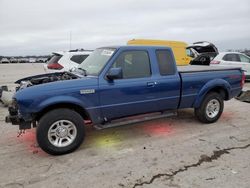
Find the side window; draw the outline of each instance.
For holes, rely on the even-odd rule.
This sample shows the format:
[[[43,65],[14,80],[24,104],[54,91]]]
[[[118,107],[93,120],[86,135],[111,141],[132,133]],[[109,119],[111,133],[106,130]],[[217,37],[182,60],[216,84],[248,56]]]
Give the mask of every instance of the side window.
[[[241,54],[239,54],[240,60],[241,62],[245,62],[250,63],[250,58],[247,57]]]
[[[148,77],[151,75],[150,63],[148,53],[145,51],[125,51],[127,52],[122,52],[116,60],[112,67],[116,68],[121,67],[122,69],[123,75],[123,79],[133,78],[137,78]]]
[[[238,54],[226,54],[222,59],[226,61],[229,61],[240,62],[240,58],[239,58]]]
[[[186,49],[186,52],[187,56],[194,58],[195,56],[193,52],[189,49]]]
[[[169,50],[156,50],[156,54],[158,63],[159,69],[161,75],[170,75],[175,74],[175,65],[174,60],[172,54]]]
[[[89,56],[87,55],[74,55],[69,59],[72,61],[76,63],[80,64]]]

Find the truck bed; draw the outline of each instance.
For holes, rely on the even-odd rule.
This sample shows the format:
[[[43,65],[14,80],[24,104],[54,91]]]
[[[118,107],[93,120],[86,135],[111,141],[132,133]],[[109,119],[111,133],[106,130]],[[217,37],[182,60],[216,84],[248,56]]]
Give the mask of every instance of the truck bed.
[[[211,87],[211,82],[213,86],[218,85],[218,87],[226,83],[226,84],[230,85],[230,91],[228,91],[229,95],[228,94],[228,99],[232,98],[233,96],[237,96],[241,90],[240,81],[241,83],[241,67],[216,66],[212,66],[192,65],[188,65],[186,66],[178,66],[177,68],[182,81],[181,93],[182,99],[181,98],[180,108],[184,108],[195,107],[195,102],[198,96],[202,98],[199,94],[203,92],[208,88]]]
[[[178,72],[183,73],[195,72],[199,72],[216,71],[233,70],[237,70],[241,69],[240,67],[236,67],[220,66],[212,66],[196,65],[188,65],[186,66],[177,66]]]

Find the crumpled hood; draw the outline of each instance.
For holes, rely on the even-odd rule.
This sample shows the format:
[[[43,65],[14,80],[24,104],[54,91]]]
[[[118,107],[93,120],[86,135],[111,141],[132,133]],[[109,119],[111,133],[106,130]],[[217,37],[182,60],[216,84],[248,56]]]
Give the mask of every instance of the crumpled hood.
[[[15,82],[17,84],[19,84],[23,81],[25,81],[38,78],[47,77],[56,76],[60,76],[65,73],[69,73],[70,72],[56,72],[54,73],[40,74],[39,75],[31,76],[20,79]],[[77,77],[79,77],[81,76],[73,73],[71,73],[69,74],[73,75]]]
[[[95,88],[98,84],[98,80],[97,77],[81,77],[83,78],[68,80],[63,80],[55,82],[46,83],[38,85],[36,85],[22,89],[18,90],[14,96],[17,100],[29,100],[27,99],[38,97],[38,98],[43,97],[51,97],[51,95],[67,95],[75,92],[78,93],[82,89],[88,88],[94,86]]]
[[[30,80],[29,81],[33,79],[46,78],[44,77],[53,78],[58,77],[58,78],[60,77],[66,79],[65,75],[69,76],[73,79],[80,78],[84,76],[79,74],[78,74],[75,72],[55,72],[55,73],[39,74],[40,75],[31,76],[20,79],[15,82],[16,84],[20,84],[22,81],[26,81]],[[56,81],[58,80],[53,80]],[[53,81],[52,79],[51,81]],[[63,76],[65,77],[62,77]]]
[[[16,91],[29,87],[42,84],[54,82],[61,81],[77,79],[84,77],[83,75],[79,74],[78,75],[76,71],[75,73],[69,72],[58,72],[56,73],[42,74],[28,77],[17,80],[15,83],[20,85],[16,88]]]

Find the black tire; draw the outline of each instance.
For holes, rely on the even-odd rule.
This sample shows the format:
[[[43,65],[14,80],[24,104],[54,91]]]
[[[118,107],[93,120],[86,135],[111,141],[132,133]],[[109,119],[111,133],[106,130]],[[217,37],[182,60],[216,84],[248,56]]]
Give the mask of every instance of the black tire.
[[[217,121],[220,117],[223,111],[224,107],[224,102],[222,97],[219,93],[213,92],[209,92],[204,98],[200,106],[201,107],[195,108],[195,114],[198,120],[202,122],[203,123],[213,123]],[[214,101],[218,101],[219,105],[219,109],[217,114],[213,117],[210,116],[212,116],[211,114],[213,113],[208,113],[207,110],[209,102],[213,103],[212,102]]]
[[[57,109],[47,112],[39,121],[36,133],[37,139],[37,141],[40,147],[46,152],[52,155],[60,155],[69,153],[75,150],[80,146],[83,141],[85,136],[84,121],[82,117],[76,112],[72,110],[63,108],[59,108],[61,109]],[[62,125],[60,121],[65,121],[71,123],[73,123],[69,125],[74,127],[74,131],[67,129],[67,133],[71,131],[74,132],[74,139],[67,143],[70,145],[61,146],[59,147],[54,145],[50,140],[53,139],[53,135],[49,137],[49,131],[52,130],[56,133],[58,133],[58,128],[54,130],[53,128],[53,124],[57,124],[54,126],[58,127]],[[64,140],[56,134],[55,139],[58,137],[59,139]],[[59,130],[62,132],[64,131]],[[67,142],[67,139],[63,139],[66,140]]]

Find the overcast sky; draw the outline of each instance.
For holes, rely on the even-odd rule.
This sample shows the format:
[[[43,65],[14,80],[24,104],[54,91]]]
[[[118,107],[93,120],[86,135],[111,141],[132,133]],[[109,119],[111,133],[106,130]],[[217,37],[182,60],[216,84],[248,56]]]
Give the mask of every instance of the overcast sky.
[[[70,48],[70,32],[72,37],[71,48],[76,48],[93,49],[97,47],[109,45],[124,45],[129,39],[138,38],[176,40],[184,41],[188,43],[203,40],[210,41],[216,44],[221,51],[227,49],[250,48],[250,0],[209,0],[205,1],[195,0],[115,0],[79,0],[75,1],[69,0],[0,0],[0,55],[38,55],[49,54],[54,51],[67,50]]]

